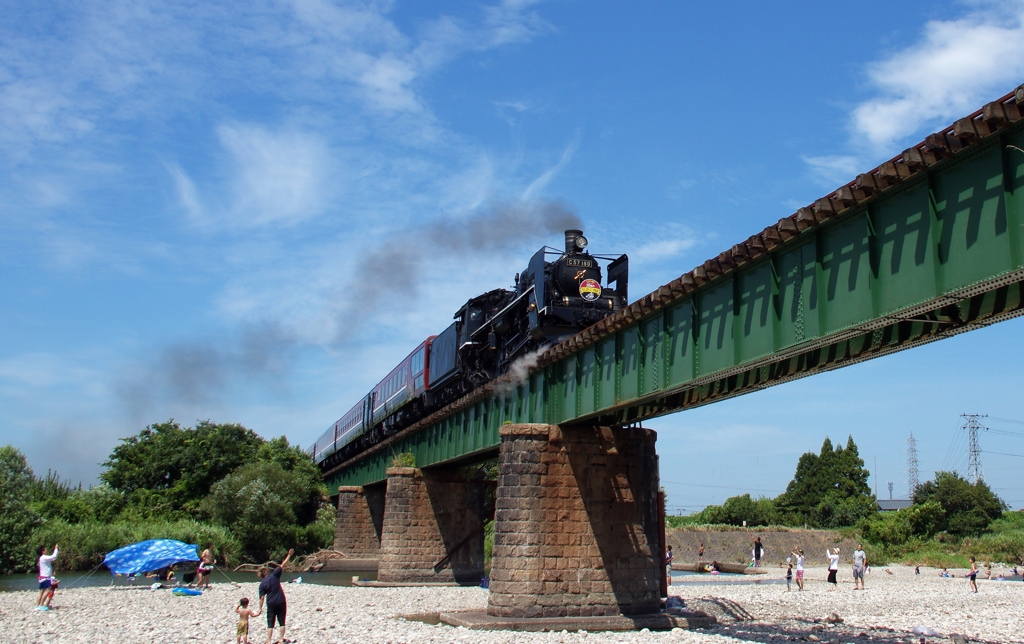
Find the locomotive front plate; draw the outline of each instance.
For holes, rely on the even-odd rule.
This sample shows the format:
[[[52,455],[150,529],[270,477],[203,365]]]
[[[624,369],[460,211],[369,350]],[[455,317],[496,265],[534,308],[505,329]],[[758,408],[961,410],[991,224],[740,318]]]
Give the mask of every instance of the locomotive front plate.
[[[571,258],[567,258],[566,263],[568,267],[594,268],[594,261],[589,259]]]

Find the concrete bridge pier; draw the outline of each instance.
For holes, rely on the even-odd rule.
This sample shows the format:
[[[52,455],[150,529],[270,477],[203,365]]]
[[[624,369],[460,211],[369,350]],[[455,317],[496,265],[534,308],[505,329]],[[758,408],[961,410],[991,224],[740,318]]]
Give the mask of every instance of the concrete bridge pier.
[[[378,559],[380,555],[380,547],[383,524],[385,488],[382,484],[371,486],[342,486],[338,488],[338,496],[336,529],[333,548],[353,558],[360,559]]]
[[[479,584],[484,573],[483,529],[485,498],[485,483],[479,475],[467,475],[468,470],[439,468],[426,470],[408,467],[387,468],[387,492],[385,500],[378,572],[378,581],[394,583],[426,582],[456,582],[468,584]]]
[[[496,495],[496,519],[488,610],[490,616],[520,618],[578,616],[638,615],[659,611],[661,579],[664,573],[658,523],[658,459],[655,449],[656,433],[647,429],[511,424],[500,428],[499,480]]]

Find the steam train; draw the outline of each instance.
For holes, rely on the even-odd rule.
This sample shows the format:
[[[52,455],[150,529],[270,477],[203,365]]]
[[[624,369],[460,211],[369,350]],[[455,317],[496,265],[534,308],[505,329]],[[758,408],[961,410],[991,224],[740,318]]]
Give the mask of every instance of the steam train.
[[[587,249],[588,242],[580,230],[566,230],[564,251],[544,246],[534,254],[524,272],[515,274],[515,289],[495,289],[468,300],[455,314],[453,323],[437,335],[428,337],[348,412],[324,432],[307,453],[326,471],[476,388],[507,372],[515,361],[529,353],[568,338],[628,304],[628,258],[591,255]],[[607,263],[607,280],[602,287],[602,261]]]

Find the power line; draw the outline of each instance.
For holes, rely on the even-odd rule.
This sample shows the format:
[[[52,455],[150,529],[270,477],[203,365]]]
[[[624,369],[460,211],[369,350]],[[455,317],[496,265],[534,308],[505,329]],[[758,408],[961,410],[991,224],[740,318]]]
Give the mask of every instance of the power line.
[[[976,483],[983,479],[983,474],[980,459],[980,447],[978,441],[978,429],[988,429],[979,423],[978,419],[987,417],[987,415],[971,414],[960,414],[965,421],[961,428],[967,429],[969,443],[967,477],[969,482]]]
[[[750,488],[713,485],[707,484],[701,484],[687,483],[672,481],[661,481],[662,484],[682,485],[690,487],[697,487],[712,488],[743,491],[747,492],[751,492]],[[781,491],[777,490],[756,489],[752,491],[756,493],[769,492],[781,493]]]
[[[1006,419],[997,417],[990,417],[990,420],[994,420],[1000,422],[1015,424],[1024,425],[1024,421],[1010,419]]]
[[[1004,435],[1018,437],[1024,437],[1024,433],[995,429],[988,428],[988,432],[994,434]]]
[[[962,428],[958,425],[953,433],[952,437],[945,456],[942,463],[942,470],[947,471],[957,471],[960,469],[958,466],[962,457],[957,455],[963,454],[963,445],[966,440],[966,436],[958,430]]]
[[[989,450],[983,450],[988,454],[1002,455],[1007,456],[1020,457],[1024,458],[1024,455],[1018,454],[1013,454],[998,452],[991,451]]]

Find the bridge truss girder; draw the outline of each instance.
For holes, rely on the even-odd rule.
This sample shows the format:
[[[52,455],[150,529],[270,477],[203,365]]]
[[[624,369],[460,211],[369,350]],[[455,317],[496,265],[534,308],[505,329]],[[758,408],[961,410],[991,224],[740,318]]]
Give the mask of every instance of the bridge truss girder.
[[[526,382],[491,384],[324,475],[330,485],[361,485],[385,479],[385,470],[394,454],[412,451],[419,467],[485,459],[496,455],[502,423],[586,424],[619,426],[695,407],[951,336],[1021,314],[1024,303],[1024,152],[1024,120],[920,171],[876,195],[808,227],[754,259],[714,277],[685,294],[666,296],[667,287],[641,300],[617,327],[601,334],[590,330],[550,352]]]

